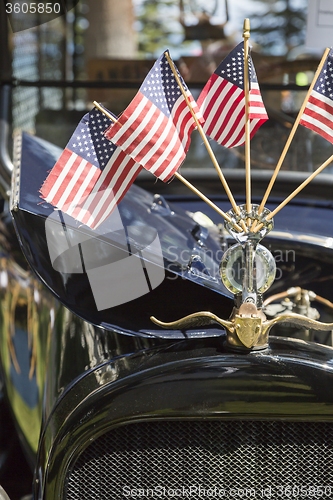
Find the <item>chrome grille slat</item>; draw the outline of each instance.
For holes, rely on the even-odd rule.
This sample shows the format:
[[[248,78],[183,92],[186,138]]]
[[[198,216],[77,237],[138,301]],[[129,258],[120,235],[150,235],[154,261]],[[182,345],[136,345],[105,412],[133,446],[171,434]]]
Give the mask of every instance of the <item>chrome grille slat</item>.
[[[257,492],[270,486],[276,490],[277,485],[314,487],[331,486],[333,496],[333,424],[328,422],[315,422],[224,420],[201,420],[195,421],[176,420],[135,423],[121,426],[99,437],[82,453],[68,474],[65,500],[112,500],[133,497],[124,495],[124,487],[131,489],[153,489],[158,486],[173,489],[183,487],[224,488],[226,492],[225,499],[231,500],[230,489],[253,489]],[[155,498],[151,495],[140,498]],[[185,495],[176,498],[190,498]],[[278,497],[272,493],[272,499]]]

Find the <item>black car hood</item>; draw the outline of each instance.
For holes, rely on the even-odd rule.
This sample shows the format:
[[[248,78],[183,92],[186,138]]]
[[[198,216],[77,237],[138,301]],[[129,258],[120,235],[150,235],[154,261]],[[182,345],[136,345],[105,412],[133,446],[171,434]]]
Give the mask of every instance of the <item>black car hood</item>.
[[[63,304],[83,319],[106,328],[118,329],[129,334],[168,336],[180,335],[183,339],[184,333],[163,331],[153,325],[149,317],[153,315],[164,321],[171,321],[200,310],[208,310],[223,317],[228,317],[232,308],[232,301],[229,293],[222,284],[219,273],[219,264],[222,254],[217,226],[206,224],[206,228],[196,222],[198,216],[171,205],[158,195],[153,195],[133,185],[117,208],[97,230],[93,230],[63,213],[41,199],[39,190],[47,175],[61,154],[61,150],[48,142],[24,133],[16,143],[16,154],[12,201],[12,213],[17,234],[23,251],[30,265],[44,283]],[[208,328],[202,334],[219,335],[222,331]]]

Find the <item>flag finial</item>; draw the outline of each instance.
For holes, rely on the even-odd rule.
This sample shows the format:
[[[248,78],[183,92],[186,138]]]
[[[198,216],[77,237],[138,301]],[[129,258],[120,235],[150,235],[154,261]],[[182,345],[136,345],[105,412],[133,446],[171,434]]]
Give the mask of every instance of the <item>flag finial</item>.
[[[243,38],[246,39],[250,38],[250,21],[247,17],[244,21],[243,30]]]
[[[250,27],[250,22],[247,17],[244,21],[243,29],[244,47],[244,82],[245,104],[245,160],[246,182],[246,205],[248,214],[252,211],[251,195],[251,181],[250,158],[250,143],[251,133],[250,129],[249,108],[250,89],[249,82],[249,49]],[[252,221],[248,217],[247,223],[250,227]]]

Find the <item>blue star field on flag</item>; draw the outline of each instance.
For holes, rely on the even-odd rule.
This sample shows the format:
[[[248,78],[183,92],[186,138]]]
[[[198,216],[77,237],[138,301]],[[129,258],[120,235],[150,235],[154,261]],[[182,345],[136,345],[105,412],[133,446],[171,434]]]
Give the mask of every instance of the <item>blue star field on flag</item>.
[[[148,76],[140,88],[140,92],[148,99],[161,111],[167,116],[170,116],[174,105],[177,100],[182,94],[181,90],[178,84],[167,59],[164,53],[163,53],[154,65]],[[183,79],[178,71],[177,72],[185,91],[189,91]]]
[[[105,130],[109,127],[112,121],[95,107],[91,112],[84,115],[80,123],[75,132],[67,144],[67,148],[75,153],[82,158],[88,161],[102,170],[104,169],[113,153],[118,148],[114,144],[107,140],[103,134]]]
[[[229,148],[242,145],[245,141],[245,106],[244,73],[244,43],[242,42],[233,49],[221,63],[207,82],[198,99],[198,104],[205,121],[203,128],[205,133],[222,145]],[[251,139],[257,130],[268,118],[261,96],[256,74],[250,54],[248,58],[249,78],[249,105],[248,114],[250,121],[250,133]]]
[[[244,89],[244,51],[243,42],[230,52],[216,70],[215,69],[215,74],[222,77],[226,80],[232,83],[242,89]],[[251,83],[258,83],[256,72],[254,67],[253,62],[251,57],[249,57],[249,73],[250,89],[251,87]]]

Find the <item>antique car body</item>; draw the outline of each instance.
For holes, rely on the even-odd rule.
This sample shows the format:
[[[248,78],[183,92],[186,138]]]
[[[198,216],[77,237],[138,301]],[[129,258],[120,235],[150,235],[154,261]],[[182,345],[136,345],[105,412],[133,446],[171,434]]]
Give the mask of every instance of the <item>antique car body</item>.
[[[105,500],[125,498],[317,498],[333,498],[333,328],[318,329],[315,318],[326,324],[333,323],[333,224],[333,173],[321,174],[274,218],[274,229],[262,242],[275,258],[277,269],[276,280],[264,297],[277,294],[277,300],[263,309],[272,318],[284,311],[300,313],[309,320],[305,330],[297,324],[275,325],[265,346],[235,349],[228,345],[226,329],[219,322],[199,323],[164,329],[150,318],[169,323],[199,312],[211,313],[225,322],[233,313],[235,299],[220,280],[219,267],[223,254],[235,242],[224,229],[220,216],[176,181],[156,184],[150,173],[140,175],[118,207],[115,231],[110,220],[96,236],[75,222],[65,218],[39,197],[40,186],[62,150],[26,132],[15,141],[14,170],[8,149],[10,96],[15,83],[4,59],[0,95],[0,187],[2,195],[0,221],[0,351],[1,375],[0,482],[12,499],[55,500]],[[184,169],[184,175],[225,211],[231,209],[216,173],[207,168]],[[281,171],[266,207],[272,209],[306,178],[305,172]],[[233,168],[223,170],[238,204],[244,203],[244,172]],[[252,171],[253,202],[258,204],[273,172],[261,169]],[[141,273],[128,272],[121,280],[117,266],[133,255]],[[6,44],[6,21],[0,33]],[[18,440],[26,460],[19,456]],[[30,87],[25,80],[20,89]]]
[[[331,331],[301,331],[290,326],[277,328],[264,349],[234,350],[227,346],[225,329],[219,324],[178,329],[162,329],[151,322],[151,315],[167,322],[201,311],[209,311],[224,319],[230,316],[234,303],[233,295],[224,288],[218,274],[218,256],[234,242],[219,224],[219,217],[199,200],[181,193],[156,195],[133,186],[118,207],[125,227],[155,227],[160,239],[165,275],[160,284],[137,298],[112,307],[97,308],[87,269],[62,269],[54,265],[47,237],[47,221],[54,208],[39,199],[37,187],[61,151],[45,141],[24,133],[18,148],[25,155],[16,157],[11,208],[5,201],[1,217],[1,367],[6,399],[27,458],[34,472],[33,499],[89,499],[211,496],[233,498],[265,496],[273,498],[299,494],[330,498],[332,483],[333,356]],[[298,285],[332,301],[332,204],[330,197],[332,178],[326,174],[301,198],[291,203],[275,220],[275,229],[263,241],[275,257],[279,274],[270,292],[278,293]],[[105,231],[94,237],[93,256],[105,266],[108,254],[119,242]],[[272,199],[275,204],[288,185],[299,182],[300,175],[287,175],[278,184],[278,195]],[[76,243],[75,233],[83,230],[79,225],[67,226],[64,221],[54,231],[56,242],[64,228]],[[319,302],[321,321],[332,322],[332,308]],[[227,210],[229,204],[223,195],[214,195],[214,201]],[[243,189],[242,174],[228,179]],[[117,294],[115,284],[108,293]]]

